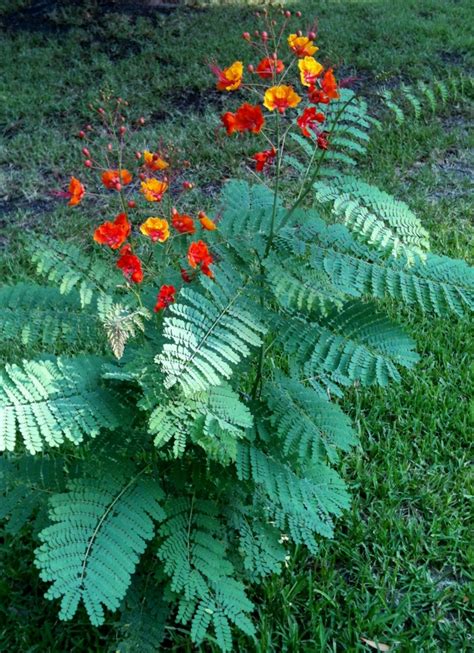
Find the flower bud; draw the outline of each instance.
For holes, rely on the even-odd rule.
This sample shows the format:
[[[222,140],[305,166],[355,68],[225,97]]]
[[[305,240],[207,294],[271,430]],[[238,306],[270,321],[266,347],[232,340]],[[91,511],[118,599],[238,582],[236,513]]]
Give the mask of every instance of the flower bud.
[[[86,135],[84,131],[82,129],[80,132],[79,130],[78,136],[80,139],[84,139]]]
[[[140,117],[138,121],[138,122],[140,125],[144,125],[145,123],[145,119],[144,117]]]
[[[295,15],[297,16],[295,17],[301,18],[302,16],[302,12],[300,11],[296,11]]]
[[[253,64],[249,64],[247,67],[247,69],[249,73],[253,73],[255,69]]]
[[[143,182],[146,178],[146,177],[144,173],[139,173],[139,177]]]
[[[182,186],[184,190],[191,190],[193,187],[194,189],[194,184],[192,182],[186,181],[184,182],[183,182]]]
[[[308,31],[308,38],[312,40],[314,40],[316,37],[316,33],[314,31],[310,31],[309,33]]]
[[[287,10],[284,13],[285,16],[288,20],[291,16],[291,11]]]
[[[92,125],[88,124],[86,127],[87,132],[88,131],[92,131],[93,129]]]
[[[122,187],[122,184],[118,182],[118,183],[115,184],[115,187],[117,191],[121,191]]]
[[[258,37],[260,36],[260,32],[257,30],[255,30],[254,34],[257,38]]]
[[[119,133],[122,137],[126,132],[126,127],[122,125],[119,129]]]
[[[302,36],[302,30],[298,30],[297,32],[297,36],[300,37]]]
[[[278,58],[278,56],[276,52],[275,51],[272,55],[273,60],[275,60],[275,62]]]
[[[242,37],[244,40],[249,41],[251,40],[251,37],[249,32],[243,32]]]
[[[271,22],[272,26],[274,26],[278,23],[277,22],[276,20],[272,20]]]
[[[265,31],[264,30],[261,34],[261,38],[263,42],[266,42],[268,39],[268,33]]]
[[[107,148],[109,152],[112,152],[113,148],[113,147],[112,143],[108,143]]]
[[[99,109],[98,107],[98,112],[102,115],[106,114],[105,113],[105,111],[101,106]]]
[[[90,153],[88,149],[89,148],[84,147],[83,149],[82,147],[82,152],[84,156],[89,157],[90,157]]]
[[[84,162],[84,166],[88,168],[92,168],[92,164],[93,165],[91,160],[90,159],[86,159]]]
[[[257,11],[256,10],[255,15],[258,19],[260,17],[260,13],[261,12]]]
[[[137,151],[135,153],[135,157],[138,161],[140,159],[142,155],[141,152]]]
[[[128,207],[131,208],[135,208],[136,206],[136,202],[133,200],[129,200],[127,203]]]

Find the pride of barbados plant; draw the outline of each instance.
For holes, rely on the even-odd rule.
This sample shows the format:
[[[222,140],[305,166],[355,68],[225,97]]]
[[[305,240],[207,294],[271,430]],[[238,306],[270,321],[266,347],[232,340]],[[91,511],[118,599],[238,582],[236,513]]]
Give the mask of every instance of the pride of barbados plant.
[[[418,360],[413,340],[382,311],[386,297],[439,315],[462,314],[474,307],[474,273],[465,263],[430,253],[427,233],[408,206],[350,173],[378,122],[368,114],[367,103],[337,83],[331,67],[316,60],[315,34],[286,30],[295,17],[286,11],[278,21],[264,12],[265,31],[243,35],[260,58],[245,70],[240,60],[222,68],[213,65],[218,88],[229,94],[251,93],[251,100],[222,115],[221,123],[229,138],[246,132],[259,143],[248,156],[259,183],[228,181],[213,211],[192,206],[192,184],[182,176],[186,164],[170,146],[130,153],[132,135],[125,119],[126,105],[121,99],[98,108],[99,121],[80,132],[89,180],[70,179],[69,205],[87,205],[103,216],[90,231],[95,250],[87,254],[75,246],[40,236],[27,246],[44,284],[23,283],[1,289],[0,328],[14,359],[0,372],[1,513],[7,533],[18,533],[29,523],[38,541],[34,561],[48,587],[46,597],[60,601],[60,618],[71,619],[82,602],[93,625],[103,624],[107,611],[121,611],[114,651],[157,651],[168,621],[188,625],[195,644],[211,637],[223,651],[231,651],[233,627],[254,637],[252,586],[281,571],[296,542],[317,555],[319,538],[333,536],[334,522],[349,505],[349,496],[336,467],[358,438],[338,402],[345,388],[397,382],[402,368],[412,368]],[[281,197],[284,182],[289,202]]]

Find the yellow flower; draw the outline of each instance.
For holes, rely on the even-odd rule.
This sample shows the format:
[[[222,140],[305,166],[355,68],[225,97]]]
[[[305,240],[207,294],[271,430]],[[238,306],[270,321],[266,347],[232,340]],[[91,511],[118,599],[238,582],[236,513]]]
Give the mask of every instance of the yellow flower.
[[[288,37],[288,44],[290,48],[294,53],[298,57],[304,57],[313,55],[319,48],[314,45],[312,40],[307,37],[303,36],[297,36],[297,34],[290,34]]]
[[[150,217],[140,226],[140,230],[142,234],[151,238],[152,241],[154,242],[158,241],[162,243],[168,239],[170,234],[169,229],[169,225],[167,220],[157,217]]]
[[[243,73],[243,63],[240,61],[236,61],[228,67],[222,70],[216,66],[211,67],[217,78],[217,82],[216,89],[221,90],[232,91],[237,89],[241,85]]]
[[[319,76],[323,70],[323,66],[312,57],[310,56],[305,56],[304,58],[299,60],[298,65],[300,71],[300,75],[301,83],[305,86],[313,86]]]
[[[217,227],[213,220],[212,220],[206,215],[204,211],[200,211],[198,215],[198,218],[203,229],[210,231],[217,229]]]
[[[143,153],[143,154],[146,167],[153,171],[163,170],[169,167],[169,164],[163,159],[156,154],[146,150]]]
[[[299,104],[302,98],[297,94],[291,86],[281,85],[272,87],[266,90],[263,103],[265,107],[271,111],[277,109],[281,114],[288,108],[294,108]]]
[[[158,180],[154,178],[149,179],[141,183],[141,191],[145,197],[149,201],[161,201],[162,198],[168,187],[168,183],[163,181]]]

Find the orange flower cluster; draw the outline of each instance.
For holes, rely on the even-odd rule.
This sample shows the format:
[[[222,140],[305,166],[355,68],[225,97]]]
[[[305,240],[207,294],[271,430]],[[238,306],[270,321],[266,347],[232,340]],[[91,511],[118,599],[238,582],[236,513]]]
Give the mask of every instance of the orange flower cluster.
[[[222,125],[229,136],[238,133],[264,134],[271,147],[255,153],[252,157],[257,172],[263,172],[276,157],[281,157],[284,139],[276,135],[277,144],[267,132],[275,124],[275,120],[267,120],[261,108],[273,113],[283,115],[296,108],[302,103],[307,105],[292,124],[297,125],[305,137],[314,139],[316,146],[327,150],[329,133],[321,131],[320,125],[325,121],[325,116],[316,106],[328,103],[339,98],[338,86],[332,68],[327,69],[313,57],[319,48],[315,44],[316,33],[310,29],[305,35],[301,30],[291,31],[286,38],[285,53],[291,57],[291,61],[285,61],[285,54],[280,52],[286,25],[292,18],[292,12],[282,9],[283,23],[279,28],[277,22],[270,17],[271,12],[266,10],[255,14],[267,22],[267,30],[254,32],[255,38],[248,31],[242,34],[243,39],[259,53],[259,59],[256,65],[248,64],[247,71],[270,83],[268,87],[244,78],[242,61],[236,61],[226,68],[222,69],[214,65],[212,69],[217,78],[217,89],[227,91],[247,88],[261,97],[261,104],[242,103],[235,111],[228,111],[221,116]],[[302,90],[298,91],[289,78],[291,66],[298,71],[297,80],[301,85]],[[284,124],[289,128],[290,124],[287,117]],[[300,18],[302,13],[296,12],[296,17]]]

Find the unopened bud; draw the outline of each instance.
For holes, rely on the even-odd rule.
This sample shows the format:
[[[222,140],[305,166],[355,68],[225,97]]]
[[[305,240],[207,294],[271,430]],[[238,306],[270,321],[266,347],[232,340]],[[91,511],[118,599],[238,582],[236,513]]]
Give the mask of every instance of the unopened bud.
[[[300,37],[302,36],[302,31],[300,30],[297,31],[297,36]]]
[[[191,190],[194,186],[194,185],[192,182],[186,181],[182,184],[183,189],[187,190]]]
[[[122,137],[126,132],[126,127],[122,125],[119,129],[119,133]]]
[[[265,31],[264,30],[261,34],[261,38],[263,42],[266,42],[268,39],[268,33]]]
[[[278,58],[278,56],[276,52],[275,52],[272,54],[272,58],[276,61]]]
[[[138,161],[140,159],[142,155],[141,152],[137,151],[135,153],[135,157]]]
[[[128,207],[131,208],[135,208],[136,206],[136,202],[133,200],[129,200],[127,203]]]
[[[255,30],[254,34],[257,38],[258,37],[260,36],[260,32],[257,30]]]
[[[78,136],[80,139],[84,139],[86,135],[84,131],[82,129],[80,132],[79,130]]]
[[[272,26],[275,26],[277,23],[277,21],[273,19],[271,22]]]
[[[122,187],[122,184],[118,182],[115,185],[115,187],[117,191],[121,191]]]
[[[86,127],[87,132],[88,131],[92,131],[93,129],[92,125],[88,124]]]
[[[258,19],[260,17],[260,13],[261,12],[257,11],[256,10],[255,15]]]
[[[102,115],[106,114],[105,113],[105,111],[101,106],[99,109],[98,107],[98,112]]]
[[[144,173],[139,173],[139,177],[143,182],[146,178],[146,177]]]
[[[289,19],[291,16],[291,11],[287,10],[284,13],[285,17]]]
[[[89,152],[88,148],[84,147],[83,149],[82,147],[82,152],[84,156],[88,157],[90,156],[90,152]]]
[[[302,16],[302,12],[300,11],[296,11],[295,15],[297,16],[295,17],[301,18]]]
[[[253,73],[255,69],[253,64],[249,64],[247,67],[247,69],[249,73]]]
[[[242,34],[242,38],[247,41],[250,41],[251,39],[250,33],[248,32],[243,32]]]
[[[88,168],[92,168],[92,164],[93,165],[91,160],[90,159],[86,159],[84,162],[84,166]]]
[[[138,122],[140,125],[144,125],[145,123],[145,119],[144,117],[140,117],[138,121]]]
[[[113,147],[112,143],[108,143],[107,148],[109,152],[112,152],[113,148]]]
[[[308,31],[308,38],[312,40],[314,40],[316,37],[316,33],[314,31],[310,31],[309,33]]]

